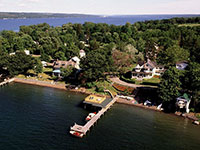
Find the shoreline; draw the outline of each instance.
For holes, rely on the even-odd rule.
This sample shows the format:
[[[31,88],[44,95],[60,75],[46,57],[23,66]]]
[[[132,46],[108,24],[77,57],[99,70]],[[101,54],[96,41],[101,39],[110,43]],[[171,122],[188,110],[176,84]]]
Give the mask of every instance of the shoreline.
[[[42,81],[29,79],[14,78],[14,81],[12,82],[27,84],[40,86],[45,87],[54,88],[68,91],[73,92],[77,92],[83,94],[89,95],[95,93],[87,92],[85,88],[73,89],[68,89],[65,84],[61,84],[53,82]],[[130,101],[128,101],[124,99],[118,98],[116,102],[119,104],[130,105],[128,106],[133,106],[141,108],[150,110],[165,113],[157,108],[156,106],[150,106],[152,107],[145,106],[142,104],[135,104]],[[181,115],[181,113],[174,113],[171,115],[173,115],[184,118],[188,118],[190,120],[195,121],[199,120],[194,116],[194,113],[184,114],[186,115]],[[103,95],[97,94],[95,94],[101,96]]]

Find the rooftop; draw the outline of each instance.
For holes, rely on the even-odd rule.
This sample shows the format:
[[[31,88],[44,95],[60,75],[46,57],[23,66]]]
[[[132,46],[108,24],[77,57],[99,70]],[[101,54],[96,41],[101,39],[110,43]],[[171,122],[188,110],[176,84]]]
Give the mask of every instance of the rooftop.
[[[104,108],[113,100],[109,98],[106,98],[104,95],[104,97],[93,95],[88,95],[90,96],[86,97],[83,103],[85,104],[89,104],[95,107],[99,107]]]

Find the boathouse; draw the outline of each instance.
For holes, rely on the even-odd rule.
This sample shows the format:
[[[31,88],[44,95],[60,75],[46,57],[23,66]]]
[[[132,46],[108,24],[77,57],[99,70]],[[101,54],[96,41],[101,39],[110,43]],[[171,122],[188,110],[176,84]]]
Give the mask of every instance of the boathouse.
[[[83,102],[84,105],[85,103],[85,107],[87,105],[88,107],[88,105],[93,107],[104,108],[113,100],[110,98],[106,98],[106,96],[102,97],[102,96],[93,95],[89,95],[88,98],[87,96]]]

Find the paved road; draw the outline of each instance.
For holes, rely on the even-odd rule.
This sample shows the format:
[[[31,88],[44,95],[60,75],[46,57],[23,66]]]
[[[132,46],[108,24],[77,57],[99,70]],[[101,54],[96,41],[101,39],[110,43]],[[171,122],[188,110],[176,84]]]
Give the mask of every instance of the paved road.
[[[114,78],[110,78],[110,79],[112,82],[126,86],[133,87],[133,88],[142,87],[150,87],[154,88],[157,86],[143,85],[138,85],[125,82],[121,80],[117,77],[112,77]]]

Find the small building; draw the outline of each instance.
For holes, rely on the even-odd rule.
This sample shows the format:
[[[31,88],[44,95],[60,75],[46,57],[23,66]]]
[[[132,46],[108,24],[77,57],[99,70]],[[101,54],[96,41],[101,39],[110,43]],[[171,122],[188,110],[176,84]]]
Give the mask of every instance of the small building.
[[[30,55],[30,50],[24,50],[24,51],[26,55]]]
[[[79,54],[80,56],[80,58],[82,58],[86,56],[86,54],[84,50],[80,50]]]
[[[69,61],[64,61],[56,60],[58,61],[54,61],[53,66],[53,76],[56,76],[60,77],[61,75],[61,68],[67,68],[69,66],[73,66],[74,67],[75,66],[75,62],[71,60]]]
[[[133,69],[132,74],[132,78],[139,79],[149,79],[153,77],[154,76],[161,76],[161,75],[165,70],[164,71],[164,66],[160,65],[159,65],[155,62],[152,61],[148,59],[147,62],[143,61],[139,61],[135,68]]]
[[[186,61],[181,61],[176,63],[176,68],[180,70],[186,70],[184,69],[188,66],[188,62]]]
[[[47,62],[45,61],[41,61],[43,67],[46,67],[47,66]]]
[[[76,64],[74,64],[74,68],[77,68],[75,69],[80,70],[80,59],[76,56],[71,59],[69,60],[72,61]]]
[[[181,109],[185,109],[188,114],[190,110],[189,109],[189,105],[191,100],[188,95],[189,94],[184,93],[184,94],[176,99],[176,105],[181,111]]]
[[[92,105],[90,106],[100,108],[104,108],[113,100],[111,98],[107,98],[104,96],[90,95],[88,97],[87,96],[83,102],[85,105]]]

